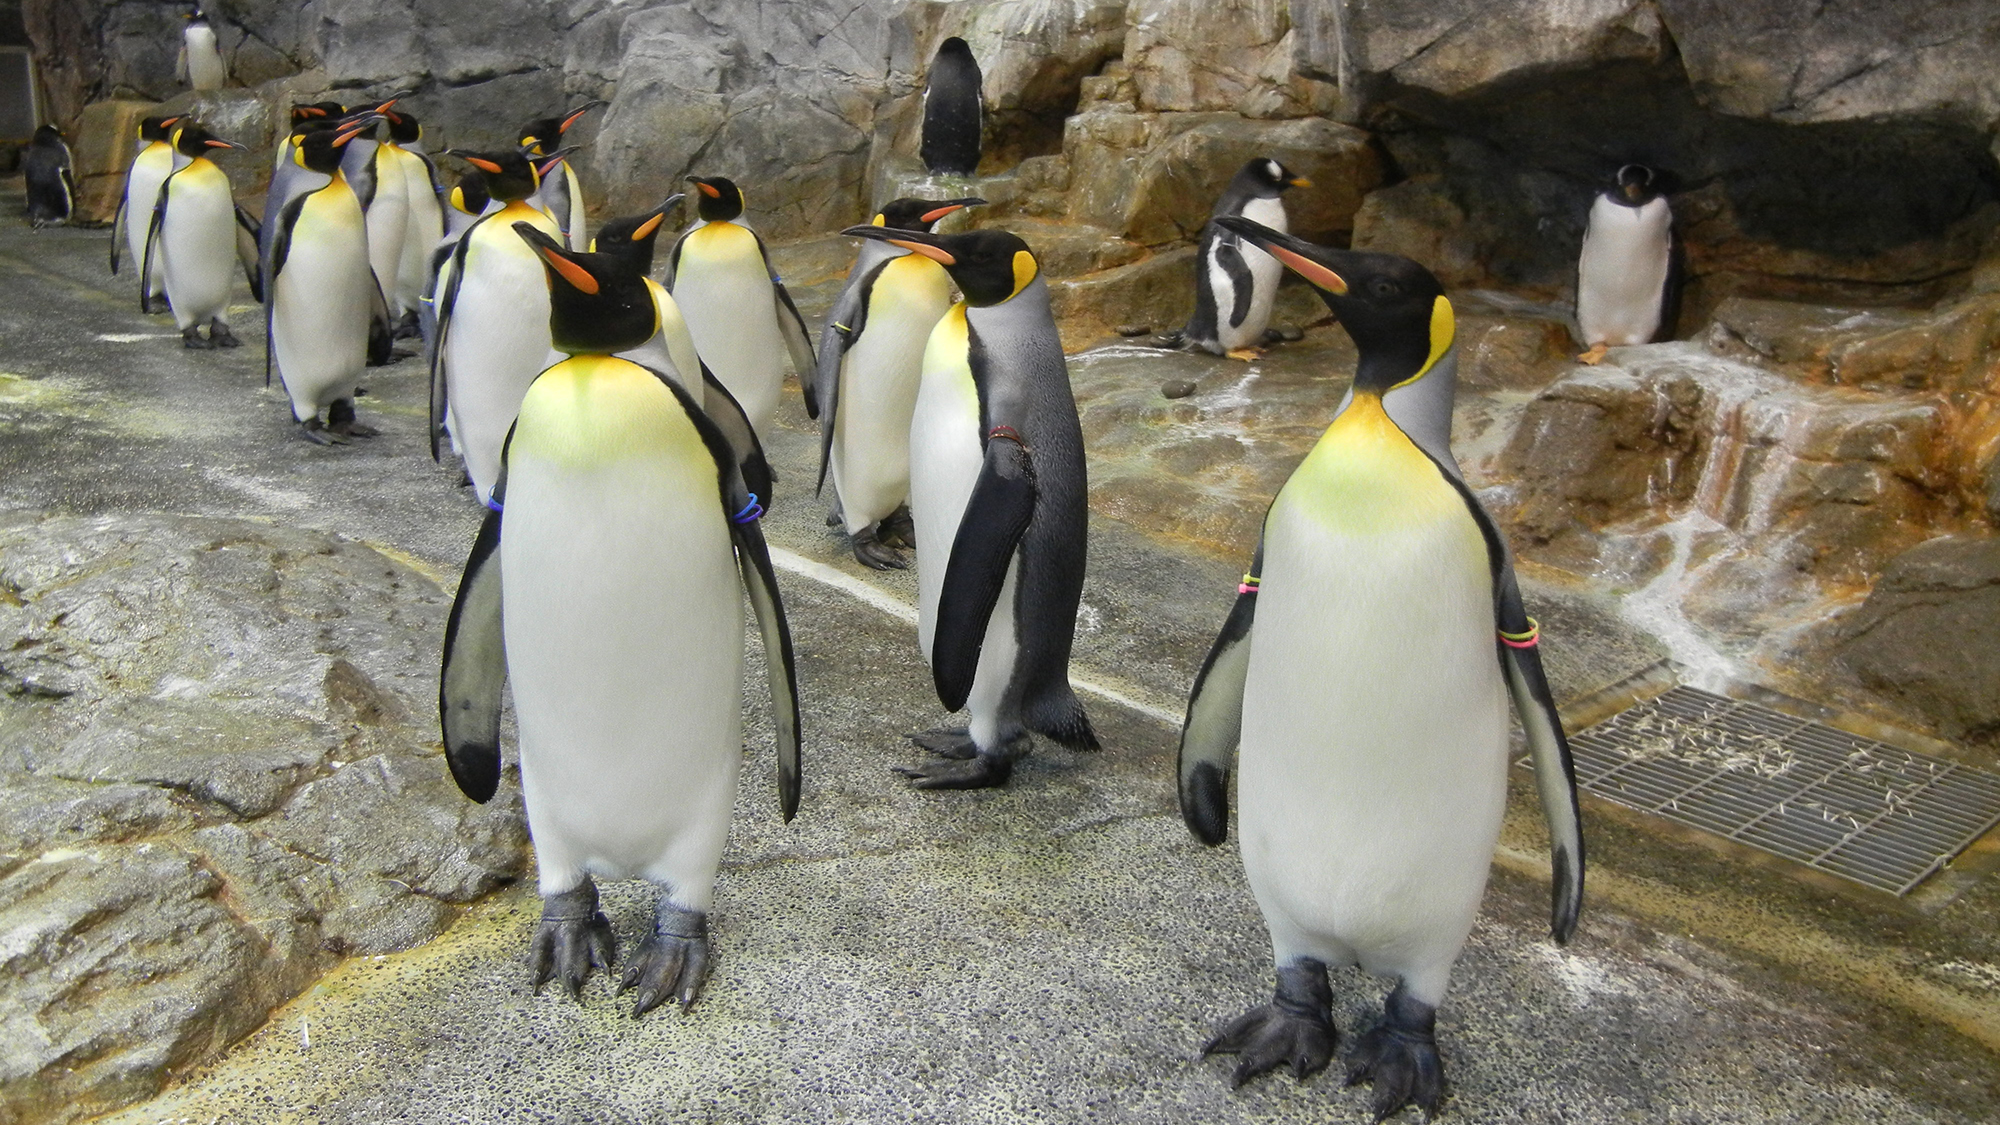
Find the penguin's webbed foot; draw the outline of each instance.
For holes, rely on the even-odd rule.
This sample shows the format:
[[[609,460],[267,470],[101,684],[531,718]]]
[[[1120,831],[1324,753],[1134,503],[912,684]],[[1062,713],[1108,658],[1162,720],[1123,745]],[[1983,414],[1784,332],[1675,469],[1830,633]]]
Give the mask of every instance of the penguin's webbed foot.
[[[1246,347],[1228,350],[1224,355],[1229,358],[1245,362],[1253,362],[1263,357],[1263,349],[1258,347]]]
[[[968,760],[978,755],[977,746],[966,727],[952,728],[939,728],[909,735],[910,742],[940,757],[955,760]]]
[[[1252,1078],[1287,1064],[1299,1081],[1325,1068],[1333,1058],[1336,1036],[1331,1017],[1331,993],[1324,964],[1313,959],[1301,959],[1293,965],[1278,970],[1273,1002],[1251,1010],[1225,1026],[1203,1049],[1203,1057],[1220,1053],[1240,1056],[1231,1078],[1232,1086],[1240,1087]]]
[[[1606,343],[1597,343],[1585,352],[1575,357],[1579,362],[1586,365],[1597,365],[1605,358],[1609,349]]]
[[[882,542],[891,546],[914,550],[916,546],[913,518],[907,505],[903,505],[877,523],[876,536]]]
[[[632,1017],[638,1018],[672,997],[686,1010],[695,1002],[708,975],[710,955],[705,914],[671,904],[663,895],[656,909],[654,932],[634,956],[621,981],[619,993],[634,989],[638,991]]]
[[[241,346],[241,341],[235,336],[227,325],[218,320],[213,320],[210,325],[209,338],[211,346],[221,348],[236,348]]]
[[[908,560],[896,550],[880,541],[876,528],[865,528],[851,536],[852,552],[857,561],[875,570],[908,569]]]
[[[357,421],[353,402],[348,399],[340,399],[331,404],[328,409],[327,428],[334,433],[351,437],[371,438],[379,435],[380,430]]]
[[[1002,787],[1010,780],[1014,764],[1028,755],[1032,745],[1032,737],[1023,732],[1007,740],[997,751],[979,749],[967,732],[945,729],[911,737],[943,760],[916,767],[894,767],[896,772],[910,781],[912,788],[923,790],[957,790]],[[954,737],[962,734],[962,744]]]
[[[218,345],[212,340],[203,338],[200,333],[198,324],[183,330],[181,334],[184,348],[196,350],[204,350],[213,349]]]
[[[1359,1037],[1348,1059],[1346,1085],[1353,1086],[1367,1080],[1373,1084],[1371,1105],[1378,1123],[1408,1104],[1415,1104],[1435,1118],[1444,1094],[1443,1068],[1434,1040],[1435,1009],[1407,995],[1400,983],[1385,1001],[1385,1020]]]
[[[305,439],[315,444],[325,446],[349,443],[349,439],[343,434],[328,429],[317,416],[300,422],[300,432]]]
[[[598,910],[598,892],[588,877],[576,889],[543,897],[543,912],[532,941],[530,954],[533,988],[537,992],[552,978],[559,978],[570,998],[577,999],[593,967],[609,969],[616,960],[616,939],[606,917]]]

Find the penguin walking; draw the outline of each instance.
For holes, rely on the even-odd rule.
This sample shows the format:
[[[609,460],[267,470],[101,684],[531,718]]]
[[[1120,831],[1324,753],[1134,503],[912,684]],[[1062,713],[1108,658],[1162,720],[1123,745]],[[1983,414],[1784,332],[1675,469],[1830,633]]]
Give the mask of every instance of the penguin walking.
[[[175,128],[174,145],[190,161],[163,180],[151,216],[141,276],[150,276],[157,260],[163,272],[164,290],[187,348],[240,347],[225,319],[235,271],[240,264],[260,300],[262,289],[257,273],[254,235],[246,246],[241,236],[246,218],[236,206],[228,176],[208,158],[216,151],[244,147],[218,138],[198,124],[185,123]],[[151,312],[150,297],[142,291],[141,311]],[[199,333],[204,324],[209,328],[205,340]]]
[[[1310,181],[1294,174],[1277,160],[1261,157],[1250,160],[1236,174],[1212,210],[1210,221],[1204,226],[1198,253],[1195,314],[1180,332],[1166,335],[1166,345],[1191,347],[1245,361],[1256,358],[1258,345],[1265,343],[1270,315],[1284,270],[1277,260],[1220,226],[1217,219],[1238,215],[1282,233],[1288,229],[1282,194],[1292,188],[1310,186]]]
[[[538,166],[519,152],[484,153],[449,151],[482,172],[488,193],[502,206],[473,223],[458,241],[441,274],[435,301],[437,321],[432,368],[432,455],[438,458],[440,430],[447,424],[480,502],[488,503],[499,478],[503,446],[527,389],[542,369],[550,349],[548,291],[541,260],[512,227],[526,221],[556,239],[560,234],[553,220],[529,202],[541,180]]]
[[[409,335],[416,333],[423,299],[431,277],[431,256],[444,234],[444,212],[437,169],[422,147],[422,127],[416,116],[390,109],[386,116],[390,141],[382,148],[400,168],[407,217],[392,280],[383,280],[391,308],[401,319],[396,334]],[[383,156],[377,155],[378,168]]]
[[[707,921],[742,762],[741,722],[744,625],[736,586],[741,578],[762,633],[775,722],[780,809],[787,822],[798,808],[801,781],[799,712],[791,635],[758,518],[762,511],[737,472],[726,442],[688,391],[660,374],[616,357],[657,332],[656,307],[641,276],[611,257],[566,251],[541,225],[516,220],[508,231],[547,264],[551,336],[566,358],[540,374],[523,399],[506,454],[506,482],[474,543],[448,622],[442,662],[440,712],[448,764],[465,795],[482,803],[496,792],[502,765],[498,743],[503,682],[512,680],[523,798],[536,854],[543,911],[530,948],[535,988],[555,976],[575,998],[593,967],[610,967],[616,950],[592,877],[644,878],[660,888],[651,933],[627,964],[620,990],[636,989],[635,1017],[672,997],[685,1008],[696,1000],[710,965]]]
[[[911,509],[918,543],[919,637],[941,702],[950,712],[969,707],[969,727],[928,732],[914,738],[941,761],[897,771],[925,790],[1003,786],[1037,732],[1073,749],[1098,749],[1093,729],[1068,680],[1068,666],[1084,575],[1087,533],[1086,480],[1081,431],[1046,287],[1031,249],[1014,234],[990,229],[943,236],[871,226],[848,227],[841,234],[881,241],[922,255],[942,265],[964,295],[937,324],[928,339],[910,433]]]
[[[49,224],[66,224],[72,216],[75,194],[70,151],[61,132],[55,126],[45,124],[35,129],[22,161],[30,223],[35,230]]]
[[[378,431],[355,421],[354,389],[366,365],[374,283],[369,264],[368,231],[360,202],[341,170],[343,148],[373,122],[307,133],[294,150],[297,164],[327,177],[326,185],[295,197],[281,212],[271,260],[268,345],[303,436],[318,444],[345,443],[350,437],[374,437]]]
[[[121,200],[114,216],[109,255],[110,272],[115,276],[121,270],[120,251],[126,249],[135,263],[144,264],[151,209],[157,201],[160,187],[167,177],[189,160],[176,149],[169,132],[170,127],[182,118],[178,116],[148,116],[140,122],[134,158],[128,171]],[[156,261],[152,273],[141,279],[143,303],[164,296],[164,264]]]
[[[965,40],[955,36],[944,39],[932,60],[925,87],[919,156],[933,175],[974,176],[980,160],[983,128],[981,93],[983,78],[978,64]]]
[[[176,79],[187,84],[194,91],[220,90],[226,82],[226,68],[220,53],[215,32],[205,13],[197,6],[195,11],[183,17],[188,21],[183,33],[183,44],[177,60]]]
[[[583,250],[587,242],[585,198],[574,170],[566,159],[561,164],[561,176],[547,172],[533,202],[554,219],[571,250]],[[588,111],[609,104],[600,100],[591,100],[559,117],[541,118],[523,125],[521,143],[522,151],[532,159],[548,156],[562,145],[564,136]]]
[[[812,388],[807,396],[808,412],[821,422],[822,450],[819,485],[822,490],[831,473],[841,516],[856,560],[875,569],[905,569],[908,564],[895,545],[915,546],[907,505],[910,483],[909,435],[926,342],[932,329],[952,304],[950,276],[935,260],[885,242],[869,240],[864,245],[822,332]],[[985,200],[971,197],[944,201],[901,198],[884,205],[872,225],[892,230],[928,233],[940,218]]]
[[[1576,314],[1587,351],[1577,358],[1588,365],[1600,362],[1610,347],[1640,344],[1670,337],[1679,281],[1670,205],[1657,188],[1654,170],[1634,163],[1618,169],[1615,186],[1597,194],[1589,214],[1579,261]]]
[[[1270,933],[1276,969],[1274,1000],[1229,1023],[1203,1052],[1237,1053],[1236,1084],[1288,1062],[1300,1078],[1328,1064],[1336,1044],[1327,968],[1352,965],[1395,980],[1380,1023],[1360,1037],[1349,1054],[1349,1083],[1372,1080],[1377,1121],[1413,1101],[1435,1116],[1444,1086],[1433,1026],[1451,970],[1477,915],[1506,799],[1509,696],[1526,731],[1554,853],[1552,928],[1558,943],[1572,936],[1580,907],[1584,858],[1571,760],[1503,538],[1462,478],[1449,446],[1455,367],[1453,312],[1434,276],[1408,258],[1320,247],[1237,216],[1217,223],[1269,252],[1313,284],[1356,343],[1359,357],[1350,397],[1269,508],[1257,556],[1191,693],[1180,749],[1179,786],[1183,819],[1210,846],[1226,838],[1228,775],[1240,741],[1239,818],[1243,863]]]
[[[728,178],[688,177],[697,187],[697,222],[677,240],[670,254],[665,285],[681,307],[700,356],[745,410],[761,441],[766,437],[782,391],[787,362],[802,379],[809,378],[816,364],[807,328],[790,295],[774,271],[761,236],[739,221],[745,206],[743,192]]]

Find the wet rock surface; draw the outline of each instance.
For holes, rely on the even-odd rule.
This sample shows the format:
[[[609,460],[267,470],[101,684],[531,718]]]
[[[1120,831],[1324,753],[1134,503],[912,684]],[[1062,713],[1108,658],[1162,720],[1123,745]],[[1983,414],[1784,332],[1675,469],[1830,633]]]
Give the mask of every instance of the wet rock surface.
[[[1991,755],[2000,739],[2000,649],[1988,642],[2000,627],[2000,543],[1990,538],[1947,538],[1934,539],[1892,560],[1860,609],[1845,620],[1832,646],[1839,659],[1870,688],[1897,700],[1911,711],[1927,716],[1946,737],[1981,743]]]

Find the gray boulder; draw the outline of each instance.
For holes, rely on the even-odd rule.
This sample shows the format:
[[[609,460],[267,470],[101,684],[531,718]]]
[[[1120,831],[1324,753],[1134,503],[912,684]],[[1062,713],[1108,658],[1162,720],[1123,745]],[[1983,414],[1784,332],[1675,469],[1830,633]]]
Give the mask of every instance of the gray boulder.
[[[1839,628],[1832,646],[1837,659],[1868,687],[1924,721],[1946,738],[1993,743],[2000,734],[2000,647],[1990,642],[2000,631],[2000,540],[1989,536],[1948,536],[1926,542],[1892,560],[1863,605]]]

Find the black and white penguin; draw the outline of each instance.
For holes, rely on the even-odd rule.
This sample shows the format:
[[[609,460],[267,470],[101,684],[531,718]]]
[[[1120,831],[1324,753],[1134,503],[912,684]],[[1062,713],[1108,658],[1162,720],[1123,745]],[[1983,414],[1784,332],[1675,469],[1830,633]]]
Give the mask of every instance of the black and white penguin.
[[[616,945],[591,877],[644,878],[660,888],[651,933],[627,964],[620,990],[636,989],[635,1017],[671,998],[686,1007],[696,1000],[711,963],[706,923],[744,756],[741,727],[745,630],[736,584],[746,588],[762,634],[773,706],[780,810],[788,822],[798,807],[801,778],[799,706],[790,633],[759,520],[761,508],[740,477],[726,440],[689,393],[672,380],[614,355],[639,346],[657,330],[655,305],[642,276],[608,256],[568,252],[540,225],[517,220],[509,230],[547,265],[551,338],[567,358],[541,373],[522,400],[506,453],[506,482],[474,543],[446,628],[439,707],[449,767],[466,796],[484,803],[497,790],[502,764],[498,746],[503,682],[512,680],[522,789],[545,906],[530,950],[535,988],[555,976],[575,998],[593,966],[610,968]]]
[[[566,159],[561,163],[561,175],[546,173],[534,202],[554,219],[571,249],[582,250],[587,242],[585,197],[574,170]],[[520,142],[523,152],[531,158],[546,157],[562,146],[565,134],[589,111],[609,104],[600,100],[591,100],[561,116],[541,118],[523,125]]]
[[[160,187],[171,173],[184,165],[188,158],[180,154],[172,142],[170,127],[181,119],[176,115],[144,117],[139,124],[134,159],[128,171],[120,204],[114,216],[110,247],[110,271],[114,276],[121,270],[120,251],[126,249],[134,262],[143,265],[145,260],[145,241],[150,229],[151,212],[157,203]],[[145,303],[164,296],[163,262],[156,262],[152,274],[141,281]]]
[[[430,281],[430,258],[444,234],[444,214],[437,168],[422,147],[422,126],[414,115],[391,109],[385,115],[389,139],[378,148],[376,160],[379,175],[390,166],[400,171],[406,218],[392,277],[382,279],[390,312],[399,318],[398,335],[414,334],[423,298]],[[372,240],[373,226],[371,217],[371,261],[376,260]]]
[[[808,330],[789,293],[771,265],[762,238],[741,221],[745,199],[740,187],[724,177],[690,177],[697,190],[697,222],[678,238],[670,254],[664,283],[681,307],[699,355],[747,413],[761,440],[766,436],[780,398],[787,367],[807,380],[816,366]]]
[[[944,235],[850,226],[842,234],[887,242],[940,263],[964,295],[929,334],[910,433],[911,509],[918,541],[919,637],[941,701],[950,712],[969,707],[969,726],[915,736],[940,762],[898,771],[926,790],[1004,785],[1036,732],[1077,750],[1099,747],[1088,717],[1069,684],[1068,666],[1084,575],[1087,543],[1086,476],[1081,430],[1045,283],[1033,253],[1019,237],[996,229]]]
[[[305,133],[294,150],[297,164],[325,177],[325,185],[297,196],[281,211],[270,263],[268,345],[303,436],[319,444],[345,443],[350,437],[374,437],[376,430],[355,421],[354,389],[367,363],[375,283],[369,261],[368,231],[362,205],[341,170],[343,151],[371,122],[357,122],[340,129]]]
[[[488,502],[499,479],[503,446],[529,385],[543,368],[551,347],[549,332],[549,289],[541,259],[513,229],[514,224],[526,221],[556,239],[561,236],[552,218],[529,202],[542,180],[537,164],[516,151],[487,153],[447,151],[481,171],[489,194],[501,205],[473,223],[456,244],[439,277],[435,294],[436,323],[432,370],[432,454],[438,457],[440,429],[447,423],[481,503]],[[541,161],[552,167],[560,152]]]
[[[965,40],[955,36],[944,39],[932,60],[926,82],[919,156],[930,173],[938,175],[972,176],[976,173],[980,159],[983,127],[981,89],[983,80],[980,68]]]
[[[882,241],[866,240],[822,332],[814,380],[807,396],[808,411],[821,423],[822,449],[819,488],[832,476],[840,512],[857,561],[876,569],[904,569],[908,564],[895,546],[915,546],[907,509],[910,477],[909,436],[925,346],[931,330],[952,304],[951,278],[935,260]],[[883,206],[872,225],[893,230],[929,232],[942,217],[985,200],[968,198],[938,201],[902,197]]]
[[[66,224],[72,216],[75,194],[70,151],[60,130],[52,125],[44,124],[36,129],[24,154],[22,164],[25,182],[28,216],[32,227],[36,229],[52,224]]]
[[[252,221],[236,206],[228,176],[209,158],[218,150],[241,150],[243,146],[220,139],[198,124],[183,122],[175,128],[173,144],[189,162],[164,179],[152,212],[141,276],[150,276],[156,261],[163,273],[164,291],[187,348],[237,347],[240,343],[230,330],[225,319],[236,269],[242,267],[255,295],[262,299],[254,233],[245,244],[244,225]],[[151,312],[151,300],[142,288],[141,311]],[[199,333],[204,324],[210,329],[206,340]]]
[[[1395,980],[1382,1020],[1351,1049],[1349,1083],[1372,1079],[1377,1121],[1412,1100],[1434,1115],[1442,1095],[1442,1068],[1434,1041],[1434,1016],[1479,906],[1506,802],[1509,697],[1525,729],[1555,855],[1551,929],[1560,943],[1574,932],[1582,894],[1583,850],[1570,757],[1504,540],[1465,482],[1448,444],[1455,384],[1454,315],[1434,275],[1406,258],[1320,247],[1237,216],[1217,221],[1311,281],[1354,341],[1359,355],[1351,391],[1327,431],[1277,495],[1266,517],[1256,560],[1192,690],[1181,744],[1178,781],[1184,819],[1197,837],[1212,846],[1226,838],[1230,761],[1240,742],[1239,821],[1244,866],[1269,930],[1277,973],[1274,1000],[1231,1022],[1204,1051],[1239,1054],[1236,1083],[1288,1063],[1301,1078],[1329,1062],[1336,1041],[1327,968],[1353,965]]]
[[[1632,163],[1619,169],[1614,186],[1598,193],[1589,214],[1579,260],[1576,314],[1587,352],[1577,358],[1588,365],[1598,363],[1610,347],[1642,344],[1671,336],[1679,283],[1670,205],[1657,189],[1654,169]]]
[[[1215,205],[1201,236],[1198,258],[1195,313],[1184,329],[1168,336],[1166,342],[1245,360],[1255,358],[1255,348],[1264,342],[1283,267],[1272,257],[1220,226],[1216,220],[1226,216],[1241,216],[1283,233],[1288,229],[1282,194],[1292,188],[1310,186],[1310,181],[1294,174],[1277,160],[1261,157],[1250,160],[1239,170]]]
[[[222,89],[226,81],[226,68],[219,51],[216,35],[205,13],[198,7],[183,17],[188,21],[183,32],[183,42],[176,66],[176,78],[198,92]]]

